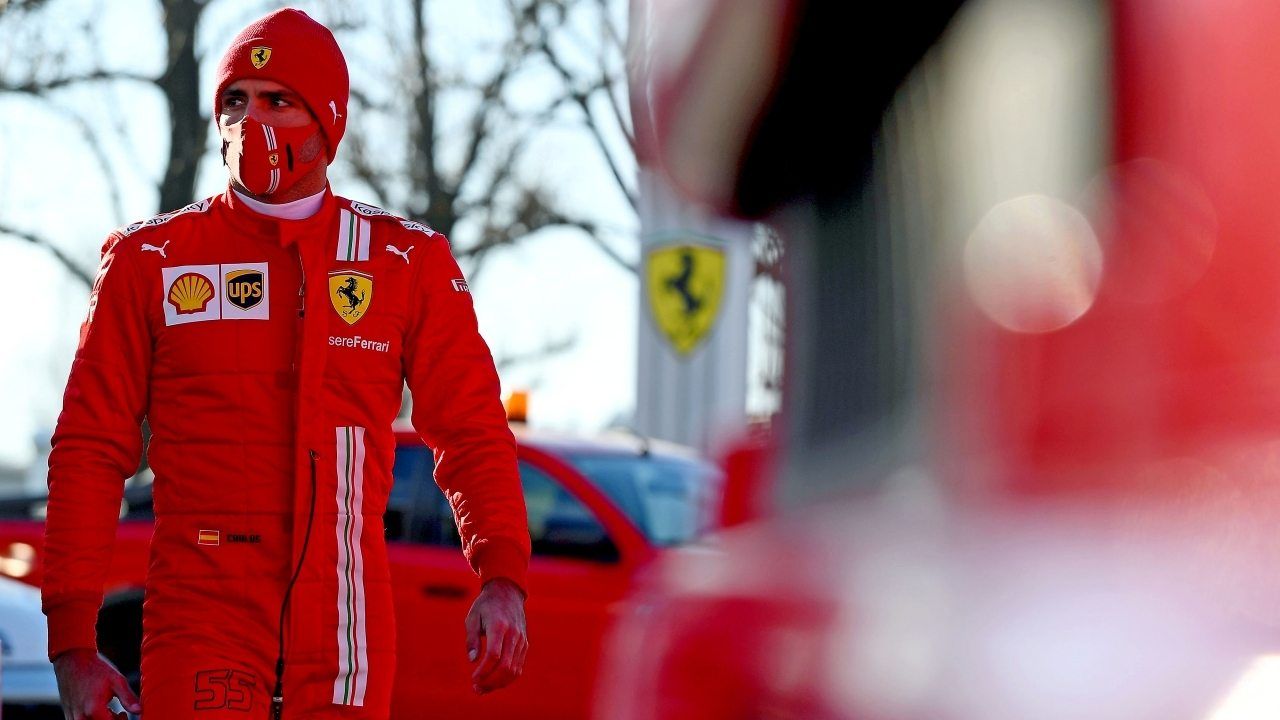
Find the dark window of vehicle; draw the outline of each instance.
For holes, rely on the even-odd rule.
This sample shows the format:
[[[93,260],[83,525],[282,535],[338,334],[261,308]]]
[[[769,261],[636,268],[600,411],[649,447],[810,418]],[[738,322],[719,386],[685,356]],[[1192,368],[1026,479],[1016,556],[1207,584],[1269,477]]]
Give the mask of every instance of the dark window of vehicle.
[[[0,519],[13,520],[43,520],[48,498],[44,495],[24,496],[0,499]]]
[[[618,561],[618,550],[594,514],[550,476],[521,460],[519,467],[528,512],[532,549],[534,556],[568,557],[604,562]],[[432,453],[425,447],[399,447],[393,470],[395,479],[385,518],[388,539],[445,547],[460,547],[461,543],[451,507],[434,482]]]
[[[710,528],[714,514],[720,485],[718,472],[712,465],[682,458],[630,455],[603,455],[578,454],[566,456],[569,462],[612,500],[656,546],[680,545],[698,538]]]
[[[397,448],[393,468],[394,483],[389,497],[384,519],[387,539],[456,548],[461,545],[451,511],[446,500],[436,485],[433,478],[434,460],[431,450],[424,446],[404,446]]]
[[[532,549],[534,556],[568,557],[601,562],[616,562],[619,558],[619,551],[594,513],[547,474],[529,464],[520,462],[520,473],[525,495]]]

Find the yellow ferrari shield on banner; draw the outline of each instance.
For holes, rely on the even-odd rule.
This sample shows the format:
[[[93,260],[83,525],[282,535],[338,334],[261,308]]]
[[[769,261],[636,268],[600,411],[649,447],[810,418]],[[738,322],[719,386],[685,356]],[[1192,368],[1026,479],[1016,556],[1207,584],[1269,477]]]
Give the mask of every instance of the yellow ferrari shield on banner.
[[[373,280],[369,274],[352,271],[334,271],[329,273],[329,294],[332,305],[342,319],[352,325],[363,316],[371,303]]]
[[[705,338],[712,328],[718,316],[725,283],[725,255],[722,250],[704,245],[683,244],[663,247],[651,251],[647,256],[645,273],[650,306],[656,325],[681,355],[688,355]]]

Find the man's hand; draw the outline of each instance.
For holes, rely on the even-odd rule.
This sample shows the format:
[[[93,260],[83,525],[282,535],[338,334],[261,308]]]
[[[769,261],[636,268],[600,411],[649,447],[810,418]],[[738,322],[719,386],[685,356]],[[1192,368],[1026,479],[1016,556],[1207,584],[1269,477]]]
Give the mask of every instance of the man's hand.
[[[495,578],[486,582],[466,617],[466,629],[469,659],[473,662],[479,661],[472,677],[475,691],[482,694],[507,686],[521,674],[528,647],[523,593],[515,583],[504,578]],[[481,647],[481,636],[485,639],[483,651]]]
[[[107,659],[94,651],[86,649],[75,649],[58,655],[53,662],[60,696],[65,716],[68,720],[124,720],[125,714],[109,712],[107,705],[113,697],[118,698],[125,709],[136,714],[141,712],[140,703],[125,679]]]

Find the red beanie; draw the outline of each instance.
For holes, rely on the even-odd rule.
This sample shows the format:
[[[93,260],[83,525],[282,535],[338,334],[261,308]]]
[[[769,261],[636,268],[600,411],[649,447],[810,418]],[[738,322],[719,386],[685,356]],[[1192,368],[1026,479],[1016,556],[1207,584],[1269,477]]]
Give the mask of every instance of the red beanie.
[[[349,92],[349,77],[344,57],[331,31],[298,9],[282,9],[253,22],[238,34],[221,60],[215,72],[214,119],[220,112],[222,95],[227,86],[239,79],[260,79],[274,81],[286,86],[300,96],[317,119],[328,145],[328,156],[331,163],[346,127]]]

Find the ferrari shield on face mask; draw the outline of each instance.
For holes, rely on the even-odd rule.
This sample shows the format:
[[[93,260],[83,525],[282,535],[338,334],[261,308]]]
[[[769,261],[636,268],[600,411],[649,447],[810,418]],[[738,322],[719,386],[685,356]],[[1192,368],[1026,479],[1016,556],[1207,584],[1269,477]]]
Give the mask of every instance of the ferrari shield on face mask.
[[[270,197],[287,191],[316,166],[324,156],[323,152],[311,153],[315,156],[304,162],[299,152],[302,147],[318,130],[315,122],[299,127],[278,127],[264,124],[247,116],[237,124],[228,128],[229,137],[223,140],[223,159],[233,179],[253,195]]]

